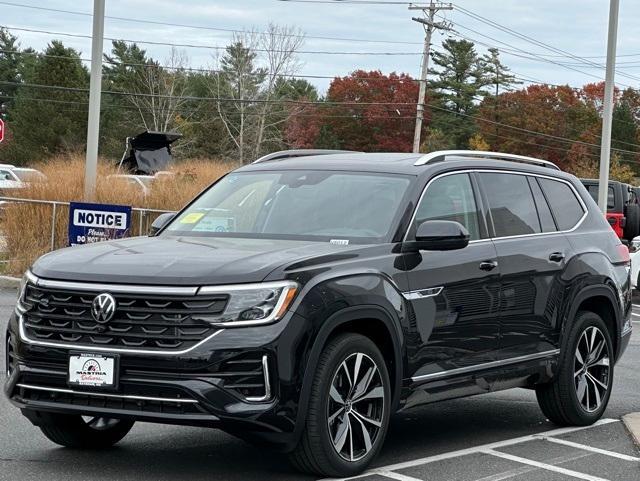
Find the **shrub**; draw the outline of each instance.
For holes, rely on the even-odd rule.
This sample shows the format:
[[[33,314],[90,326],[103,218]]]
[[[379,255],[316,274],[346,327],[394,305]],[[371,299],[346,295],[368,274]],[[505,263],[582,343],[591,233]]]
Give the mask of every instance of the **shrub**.
[[[171,169],[176,175],[159,178],[155,182],[146,198],[139,189],[106,177],[117,172],[115,167],[104,162],[99,163],[95,202],[171,211],[180,209],[198,193],[235,166],[230,164],[206,159],[197,159],[174,164]],[[4,204],[0,221],[0,230],[5,239],[5,256],[8,260],[6,272],[18,275],[25,271],[37,257],[49,251],[51,243],[52,209],[50,204],[10,203]],[[51,159],[45,163],[35,166],[47,176],[48,182],[34,183],[19,191],[5,190],[1,195],[29,199],[65,201],[79,201],[83,199],[84,185],[84,157],[79,155],[69,155]],[[54,247],[59,248],[67,246],[68,218],[68,206],[58,205],[56,209]],[[141,215],[135,211],[132,218],[132,235],[146,234],[149,225],[158,214]]]

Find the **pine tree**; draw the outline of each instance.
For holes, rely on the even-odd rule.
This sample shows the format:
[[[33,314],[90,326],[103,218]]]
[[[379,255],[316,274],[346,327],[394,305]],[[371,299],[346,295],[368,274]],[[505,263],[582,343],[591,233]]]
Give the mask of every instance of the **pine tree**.
[[[485,94],[482,89],[487,83],[486,68],[477,53],[472,42],[461,40],[446,39],[443,43],[444,52],[434,52],[432,56],[434,63],[440,69],[435,69],[432,73],[436,75],[436,79],[430,82],[430,91],[435,93],[435,103],[438,108],[433,111],[433,121],[431,127],[440,130],[446,135],[450,136],[453,144],[458,148],[466,148],[475,130],[474,120],[468,116],[474,114],[477,109],[476,100]]]
[[[19,44],[16,36],[12,35],[6,28],[0,27],[0,81],[15,83],[19,83],[20,77],[20,57]],[[3,84],[0,84],[0,104],[5,104],[5,108],[9,108],[12,98],[19,87],[17,85]]]
[[[499,105],[500,101],[500,94],[502,91],[509,90],[511,86],[523,83],[518,81],[514,75],[510,73],[510,69],[501,63],[499,51],[497,48],[489,48],[489,54],[485,54],[481,60],[487,85],[489,89],[489,94],[493,96],[489,101],[493,104],[493,114],[495,141],[496,145],[500,135],[500,109]]]
[[[27,161],[40,161],[45,157],[61,151],[76,150],[84,147],[86,132],[88,92],[74,90],[88,88],[89,73],[83,65],[78,52],[71,48],[67,48],[59,41],[52,41],[44,51],[44,55],[37,57],[24,79],[25,83],[59,87],[63,88],[20,87],[11,111],[13,140],[5,152],[6,157],[17,163],[23,163]]]

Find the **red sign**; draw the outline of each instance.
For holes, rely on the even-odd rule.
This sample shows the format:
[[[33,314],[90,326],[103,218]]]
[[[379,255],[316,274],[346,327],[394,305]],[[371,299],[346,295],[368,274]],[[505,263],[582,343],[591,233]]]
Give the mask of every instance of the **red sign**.
[[[4,120],[2,119],[0,119],[0,142],[2,142],[4,140],[5,128]]]

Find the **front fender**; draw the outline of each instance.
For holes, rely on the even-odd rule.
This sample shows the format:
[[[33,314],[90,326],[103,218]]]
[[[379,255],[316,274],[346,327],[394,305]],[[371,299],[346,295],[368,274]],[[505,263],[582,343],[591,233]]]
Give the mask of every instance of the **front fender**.
[[[300,393],[293,440],[296,444],[304,427],[312,385],[318,362],[324,347],[332,335],[349,323],[369,320],[383,323],[390,337],[393,349],[394,365],[392,392],[393,396],[392,411],[396,409],[399,401],[406,356],[405,351],[403,329],[406,313],[405,301],[396,285],[387,277],[378,273],[349,273],[328,279],[319,280],[311,286],[305,286],[295,313],[304,317],[310,325],[310,332],[303,350],[305,354],[298,365],[300,379],[302,379],[302,388]]]

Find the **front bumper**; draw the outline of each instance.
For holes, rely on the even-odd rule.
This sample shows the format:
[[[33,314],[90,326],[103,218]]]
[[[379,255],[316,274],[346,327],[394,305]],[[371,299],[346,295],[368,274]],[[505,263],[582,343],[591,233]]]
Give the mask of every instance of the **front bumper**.
[[[5,393],[12,403],[22,410],[36,424],[35,411],[128,418],[140,421],[214,427],[233,433],[249,432],[263,439],[277,444],[290,445],[294,434],[299,393],[292,345],[289,325],[303,327],[304,321],[293,313],[278,323],[266,326],[226,330],[189,352],[178,356],[169,355],[120,353],[120,372],[118,389],[114,391],[99,391],[69,386],[67,382],[68,356],[75,349],[31,344],[21,337],[19,319],[14,313],[9,322],[7,352],[11,352],[10,372],[5,385]],[[257,360],[250,378],[245,371],[234,374],[229,366],[242,366]],[[243,390],[245,385],[254,391]]]

